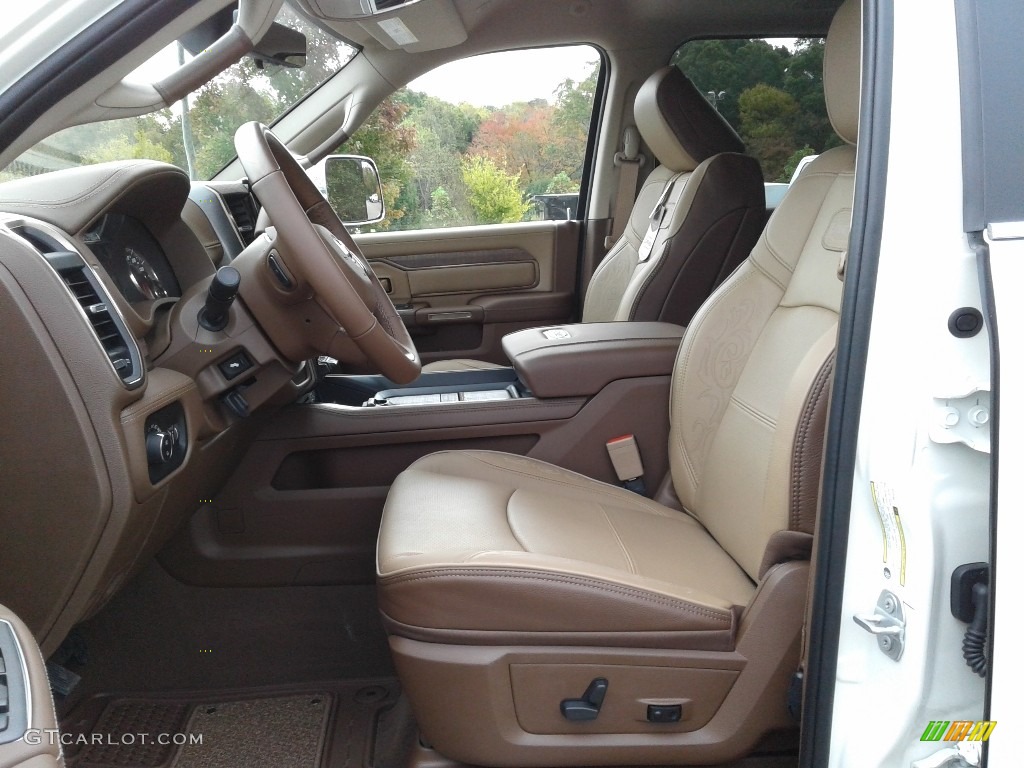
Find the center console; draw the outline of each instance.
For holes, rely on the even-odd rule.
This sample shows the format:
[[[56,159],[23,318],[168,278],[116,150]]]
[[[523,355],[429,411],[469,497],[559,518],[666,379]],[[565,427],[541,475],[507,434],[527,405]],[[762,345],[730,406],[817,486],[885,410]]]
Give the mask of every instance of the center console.
[[[522,330],[505,336],[501,345],[513,366],[503,368],[425,373],[410,386],[398,387],[382,376],[328,376],[318,391],[323,402],[354,407],[380,408],[455,404],[593,396],[615,380],[670,375],[684,328],[672,324],[655,322],[614,322],[563,325]]]
[[[551,326],[513,333],[504,338],[504,347],[512,365],[500,368],[425,373],[409,386],[399,386],[382,376],[326,375],[317,386],[314,398],[279,411],[263,421],[258,435],[213,504],[204,505],[161,552],[161,563],[174,575],[205,586],[362,584],[372,583],[376,568],[376,544],[388,491],[397,476],[417,460],[434,452],[460,450],[497,451],[532,458],[615,485],[620,481],[605,444],[610,440],[632,433],[641,458],[645,487],[657,490],[668,473],[668,406],[673,365],[683,329],[669,324],[634,322]]]
[[[513,368],[503,367],[486,370],[468,370],[423,373],[412,385],[401,387],[380,375],[328,375],[318,388],[318,395],[323,402],[354,407],[377,408],[399,406],[449,405],[462,402],[473,403],[516,400],[529,395]]]

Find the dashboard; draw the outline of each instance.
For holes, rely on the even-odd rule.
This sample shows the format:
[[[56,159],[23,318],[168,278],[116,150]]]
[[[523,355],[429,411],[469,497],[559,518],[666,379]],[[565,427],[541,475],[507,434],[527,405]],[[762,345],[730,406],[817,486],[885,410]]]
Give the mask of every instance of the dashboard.
[[[138,568],[156,553],[205,498],[212,498],[240,459],[268,406],[293,402],[314,384],[309,364],[284,357],[274,346],[242,297],[233,305],[228,325],[217,333],[200,326],[199,319],[213,274],[251,244],[256,205],[242,183],[192,184],[184,171],[164,163],[136,160],[84,166],[0,184],[0,356],[9,375],[0,376],[0,464],[4,468],[0,522],[5,533],[0,539],[0,592],[50,653],[73,625],[97,611]]]
[[[142,222],[133,216],[116,213],[109,213],[103,215],[83,236],[84,243],[92,250],[125,299],[131,304],[170,297],[181,298],[181,288],[161,246]]]

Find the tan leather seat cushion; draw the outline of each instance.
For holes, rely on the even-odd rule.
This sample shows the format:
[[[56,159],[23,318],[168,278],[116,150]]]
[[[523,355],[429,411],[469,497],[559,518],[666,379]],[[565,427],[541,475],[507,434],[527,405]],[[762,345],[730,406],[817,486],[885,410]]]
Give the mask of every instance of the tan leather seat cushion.
[[[387,618],[403,627],[401,634],[438,638],[432,631],[442,632],[447,641],[487,642],[487,633],[500,633],[501,642],[585,642],[622,643],[686,647],[730,648],[738,606],[746,606],[754,592],[754,583],[693,518],[630,492],[536,460],[496,452],[464,451],[433,454],[418,461],[398,477],[388,498],[377,549],[381,608]]]

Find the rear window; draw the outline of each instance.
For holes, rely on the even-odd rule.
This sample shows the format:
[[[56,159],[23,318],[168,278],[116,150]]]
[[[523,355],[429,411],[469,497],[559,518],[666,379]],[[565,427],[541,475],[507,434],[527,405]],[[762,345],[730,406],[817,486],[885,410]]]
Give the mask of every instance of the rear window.
[[[766,182],[789,182],[804,157],[818,154],[843,142],[831,128],[825,105],[822,74],[825,41],[821,38],[775,38],[771,39],[722,39],[689,41],[678,48],[669,61],[692,80],[744,140],[748,152],[760,161]]]

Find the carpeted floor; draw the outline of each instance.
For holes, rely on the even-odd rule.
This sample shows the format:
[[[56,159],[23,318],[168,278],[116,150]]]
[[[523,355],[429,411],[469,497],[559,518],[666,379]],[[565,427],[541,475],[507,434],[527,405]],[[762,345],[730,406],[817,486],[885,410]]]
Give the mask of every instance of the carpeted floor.
[[[415,728],[407,705],[400,697],[396,680],[387,679],[326,684],[316,691],[275,690],[134,696],[96,696],[80,703],[62,722],[67,763],[72,768],[397,768],[404,765],[415,738]]]
[[[279,686],[301,686],[314,691],[321,681],[375,679],[395,676],[372,585],[358,586],[214,588],[188,586],[177,581],[154,563],[121,591],[100,613],[75,629],[86,658],[60,662],[82,678],[71,694],[56,701],[60,717],[86,698],[115,691],[163,692],[207,690],[235,690]]]

